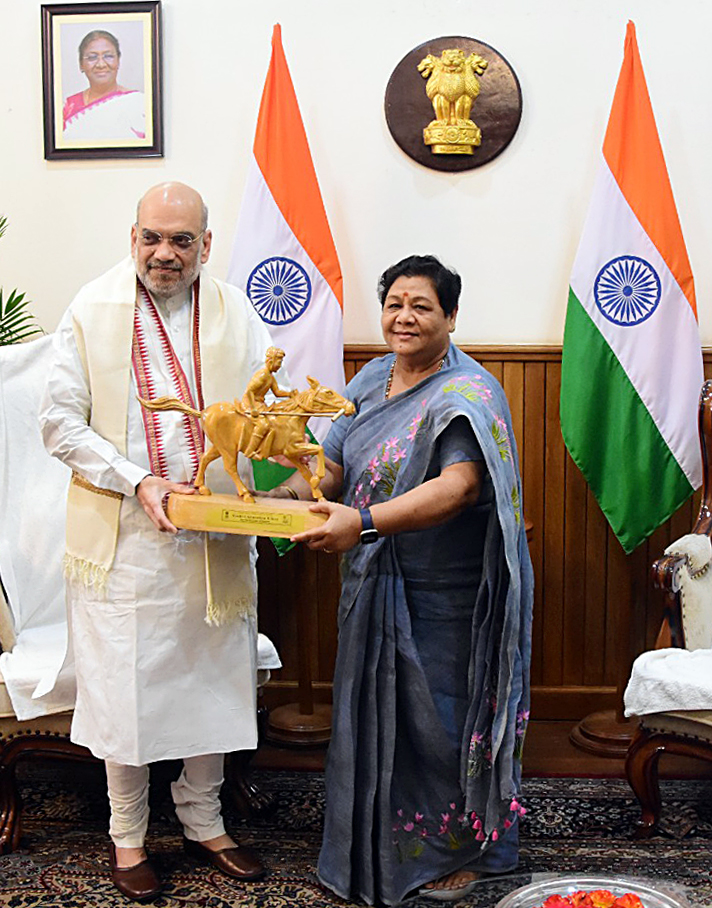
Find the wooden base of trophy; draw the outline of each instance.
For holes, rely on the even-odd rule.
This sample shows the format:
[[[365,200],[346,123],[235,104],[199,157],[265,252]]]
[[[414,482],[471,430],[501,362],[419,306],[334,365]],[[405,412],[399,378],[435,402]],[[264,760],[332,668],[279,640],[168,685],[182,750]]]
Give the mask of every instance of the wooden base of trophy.
[[[176,527],[202,531],[289,538],[296,534],[323,524],[327,520],[326,515],[313,513],[309,509],[311,502],[258,497],[254,503],[246,503],[236,495],[220,494],[207,495],[172,493],[168,495],[167,516]]]

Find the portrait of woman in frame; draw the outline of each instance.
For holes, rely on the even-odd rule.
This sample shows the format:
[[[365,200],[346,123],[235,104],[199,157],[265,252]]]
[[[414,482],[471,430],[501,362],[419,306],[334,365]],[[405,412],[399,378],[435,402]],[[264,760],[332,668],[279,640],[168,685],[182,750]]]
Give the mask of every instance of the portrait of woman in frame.
[[[115,158],[159,156],[163,153],[160,20],[160,0],[137,0],[137,2],[63,4],[45,4],[42,8],[45,159]]]

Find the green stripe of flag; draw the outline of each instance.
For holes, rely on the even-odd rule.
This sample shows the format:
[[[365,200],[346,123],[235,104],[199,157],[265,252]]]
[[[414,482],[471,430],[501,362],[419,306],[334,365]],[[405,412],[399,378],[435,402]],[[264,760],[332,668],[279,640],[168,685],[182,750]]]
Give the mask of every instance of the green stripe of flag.
[[[693,492],[692,486],[661,435],[653,419],[612,350],[574,293],[570,290],[564,337],[560,412],[563,438],[572,458],[581,471],[625,551],[629,553],[673,513]]]
[[[279,485],[291,476],[296,470],[268,461],[252,461],[255,489],[259,491],[267,491]],[[272,541],[278,555],[282,556],[292,549],[296,545],[286,538],[274,537]]]
[[[286,467],[268,460],[253,460],[252,463],[255,489],[259,491],[268,491],[283,483],[295,472],[294,468]],[[279,556],[284,555],[296,545],[288,539],[275,537],[272,541]],[[318,442],[307,425],[306,434],[312,443]]]

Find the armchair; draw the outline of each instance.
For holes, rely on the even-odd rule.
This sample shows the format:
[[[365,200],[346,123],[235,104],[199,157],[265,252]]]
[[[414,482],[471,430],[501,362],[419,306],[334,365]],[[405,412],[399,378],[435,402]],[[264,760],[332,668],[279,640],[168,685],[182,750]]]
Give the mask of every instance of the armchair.
[[[640,716],[640,723],[627,754],[626,763],[627,778],[642,808],[636,836],[642,839],[653,834],[660,819],[661,803],[657,765],[662,754],[675,754],[712,762],[712,543],[712,489],[709,458],[712,453],[712,381],[706,381],[701,391],[699,409],[699,424],[703,463],[702,502],[697,520],[691,532],[668,547],[664,556],[652,565],[653,583],[665,593],[665,622],[659,641],[663,647],[642,654],[636,659],[624,697],[626,714]]]

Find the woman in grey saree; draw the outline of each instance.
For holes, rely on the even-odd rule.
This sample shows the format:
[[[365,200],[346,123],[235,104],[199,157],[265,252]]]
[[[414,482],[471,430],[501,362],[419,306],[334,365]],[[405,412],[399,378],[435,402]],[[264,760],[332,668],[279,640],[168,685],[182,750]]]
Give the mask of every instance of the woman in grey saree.
[[[330,497],[342,491],[344,504],[325,502],[312,506],[330,515],[324,526],[294,537],[315,549],[345,551],[339,618],[339,646],[334,683],[334,724],[327,765],[325,829],[318,870],[321,881],[343,898],[390,906],[417,892],[441,899],[461,898],[483,874],[506,872],[517,866],[521,747],[528,717],[531,614],[533,583],[521,508],[521,484],[508,407],[503,391],[493,377],[448,341],[457,310],[459,278],[431,257],[412,257],[388,270],[382,278],[383,333],[394,353],[369,363],[349,385],[347,393],[356,405],[356,416],[336,422],[323,447],[330,463],[325,490]],[[448,285],[456,278],[454,306]],[[288,484],[306,496],[297,479]]]

